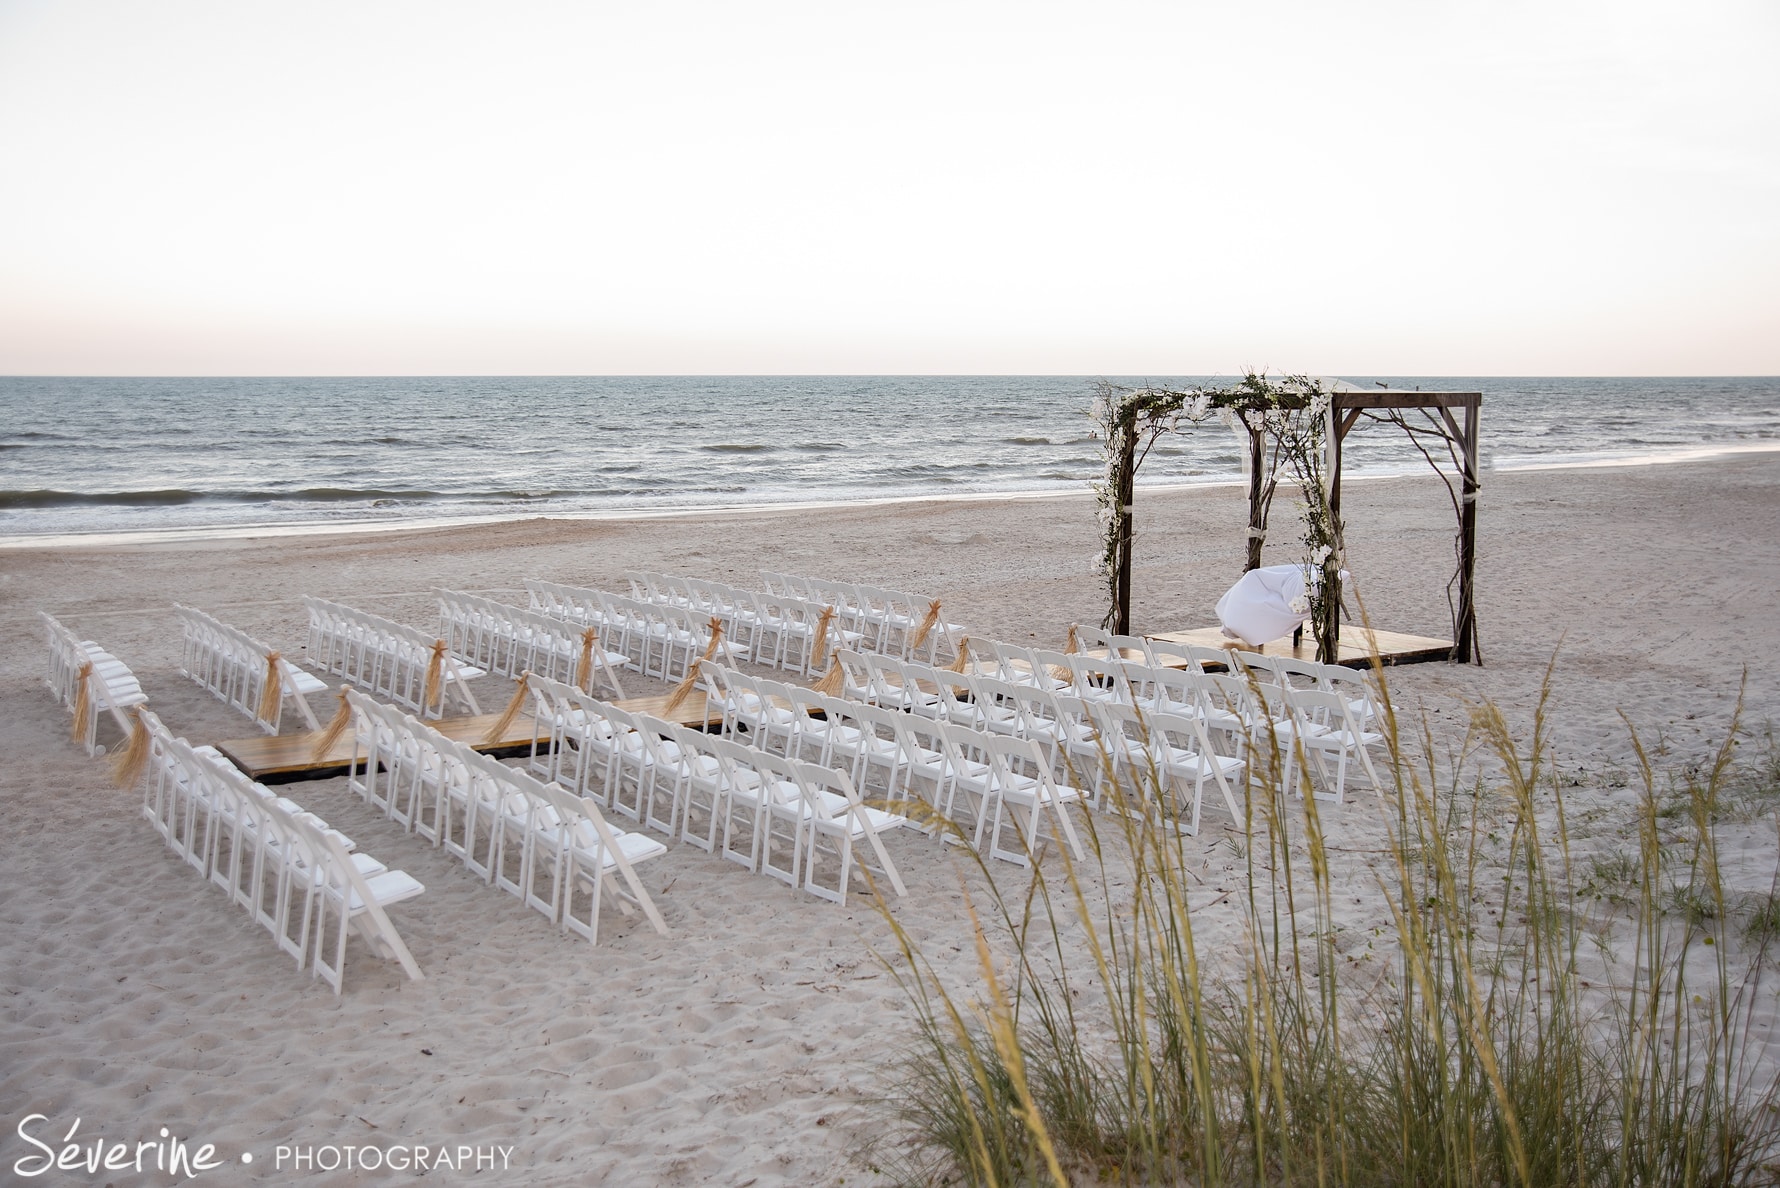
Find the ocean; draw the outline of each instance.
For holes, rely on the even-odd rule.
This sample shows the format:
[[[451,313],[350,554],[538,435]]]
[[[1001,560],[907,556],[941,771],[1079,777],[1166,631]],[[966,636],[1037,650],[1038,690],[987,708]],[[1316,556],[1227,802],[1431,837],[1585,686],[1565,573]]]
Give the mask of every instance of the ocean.
[[[740,377],[182,378],[0,378],[0,538],[230,530],[298,531],[310,525],[402,524],[548,516],[629,515],[702,508],[978,494],[1081,491],[1103,471],[1100,447],[1089,435],[1094,376]],[[1780,378],[1506,378],[1342,376],[1355,385],[1483,392],[1481,445],[1486,469],[1589,464],[1705,451],[1780,447]],[[1212,424],[1160,441],[1140,475],[1145,486],[1232,481],[1240,467],[1234,435]],[[1344,460],[1348,474],[1409,472],[1426,466],[1398,431],[1371,425],[1349,437]],[[1229,383],[1230,377],[1106,377],[1126,386]]]

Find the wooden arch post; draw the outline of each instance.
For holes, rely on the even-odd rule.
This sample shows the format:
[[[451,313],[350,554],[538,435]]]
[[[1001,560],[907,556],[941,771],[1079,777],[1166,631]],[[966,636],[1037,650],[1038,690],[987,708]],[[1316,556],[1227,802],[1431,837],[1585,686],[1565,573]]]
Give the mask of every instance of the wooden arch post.
[[[1138,442],[1134,426],[1125,426],[1120,438],[1120,450],[1113,487],[1114,513],[1117,528],[1116,551],[1117,597],[1111,629],[1114,634],[1130,634],[1130,600],[1132,565],[1134,546],[1134,508]]]

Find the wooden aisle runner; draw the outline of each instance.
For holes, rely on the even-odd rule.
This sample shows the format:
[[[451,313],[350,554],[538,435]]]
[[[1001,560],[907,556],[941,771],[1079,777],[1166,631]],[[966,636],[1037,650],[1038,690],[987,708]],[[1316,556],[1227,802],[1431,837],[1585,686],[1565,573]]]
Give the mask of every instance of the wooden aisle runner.
[[[329,752],[318,759],[311,754],[315,735],[309,732],[279,736],[258,736],[213,744],[252,780],[280,782],[330,778],[344,773],[352,758],[354,736],[348,729]],[[534,741],[532,714],[528,711],[519,714],[502,737],[488,742],[485,737],[500,716],[499,712],[441,719],[427,723],[447,737],[470,745],[480,752],[495,752],[530,747]],[[721,721],[719,714],[707,709],[704,691],[695,689],[670,716],[663,713],[667,695],[620,700],[612,703],[629,712],[646,714],[700,729]]]
[[[1449,660],[1453,649],[1451,641],[1342,624],[1338,644],[1338,663],[1348,667],[1362,668],[1367,666],[1372,649],[1376,648],[1383,664],[1390,665]],[[1244,650],[1256,650],[1224,636],[1217,626],[1190,631],[1154,634],[1150,638],[1196,646],[1213,647],[1239,646]],[[1316,642],[1307,626],[1301,643],[1295,649],[1290,636],[1259,648],[1264,655],[1316,661]]]

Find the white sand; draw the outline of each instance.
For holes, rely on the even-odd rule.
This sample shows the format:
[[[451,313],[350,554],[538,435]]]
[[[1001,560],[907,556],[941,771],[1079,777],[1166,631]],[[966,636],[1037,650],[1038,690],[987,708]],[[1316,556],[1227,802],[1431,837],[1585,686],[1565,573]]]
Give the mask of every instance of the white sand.
[[[131,663],[165,722],[197,743],[252,734],[251,727],[178,674],[179,639],[169,603],[191,603],[299,654],[302,592],[334,598],[419,625],[435,621],[435,584],[513,597],[526,576],[621,589],[620,571],[639,566],[756,585],[759,566],[934,592],[973,634],[1059,646],[1069,620],[1099,620],[1092,507],[1086,497],[731,515],[637,522],[531,522],[411,533],[0,551],[0,625],[12,643],[0,664],[0,797],[7,827],[0,834],[0,1179],[31,1150],[13,1132],[26,1113],[49,1116],[35,1131],[53,1142],[80,1116],[80,1138],[153,1139],[163,1125],[234,1157],[250,1149],[270,1181],[277,1144],[457,1144],[512,1147],[510,1183],[801,1183],[872,1180],[854,1158],[880,1122],[860,1108],[907,1034],[901,993],[870,952],[889,935],[863,895],[841,910],[682,845],[644,869],[672,937],[609,913],[598,949],[561,937],[509,896],[474,883],[457,864],[365,810],[338,779],[286,790],[429,889],[391,914],[428,977],[417,985],[355,945],[339,1002],[167,852],[125,794],[67,740],[67,718],[40,683],[44,652],[34,612],[45,609]],[[1741,669],[1749,668],[1748,718],[1758,726],[1773,714],[1780,682],[1780,619],[1772,612],[1780,559],[1780,456],[1751,454],[1710,463],[1496,476],[1484,493],[1478,589],[1484,668],[1419,665],[1392,673],[1398,700],[1427,707],[1444,742],[1457,743],[1467,702],[1491,697],[1524,723],[1555,648],[1556,757],[1603,831],[1623,822],[1631,760],[1620,709],[1677,765],[1708,756],[1728,721]],[[1444,635],[1452,513],[1433,481],[1353,482],[1345,492],[1352,568],[1375,623],[1389,629]],[[1241,492],[1221,489],[1143,497],[1135,624],[1150,632],[1202,626],[1240,566]],[[959,906],[965,865],[912,832],[889,842],[911,891],[893,910],[944,969],[967,973],[972,957]],[[1354,936],[1388,919],[1365,865],[1380,836],[1375,803],[1363,794],[1324,814],[1354,897]],[[1199,840],[1208,900],[1240,870],[1215,800]],[[1732,876],[1759,887],[1775,850],[1772,827],[1736,827]],[[1212,946],[1237,926],[1233,903],[1207,910],[1200,934]],[[1275,541],[1296,534],[1285,495],[1276,508]]]

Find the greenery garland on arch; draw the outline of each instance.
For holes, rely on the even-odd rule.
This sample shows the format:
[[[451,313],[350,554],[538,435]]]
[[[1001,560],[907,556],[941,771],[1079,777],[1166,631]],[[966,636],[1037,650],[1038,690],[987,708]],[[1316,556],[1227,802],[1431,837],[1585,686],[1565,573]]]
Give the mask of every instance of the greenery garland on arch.
[[[1330,394],[1319,380],[1304,376],[1269,377],[1251,371],[1232,387],[1177,390],[1150,388],[1128,389],[1100,381],[1089,414],[1108,458],[1106,478],[1093,484],[1104,545],[1094,567],[1105,583],[1110,607],[1102,625],[1117,633],[1128,634],[1136,472],[1159,437],[1216,419],[1245,438],[1251,482],[1248,569],[1258,567],[1273,496],[1281,470],[1286,471],[1301,493],[1307,605],[1321,660],[1332,663],[1336,654],[1341,573],[1345,560],[1343,526],[1331,508],[1328,466]]]

